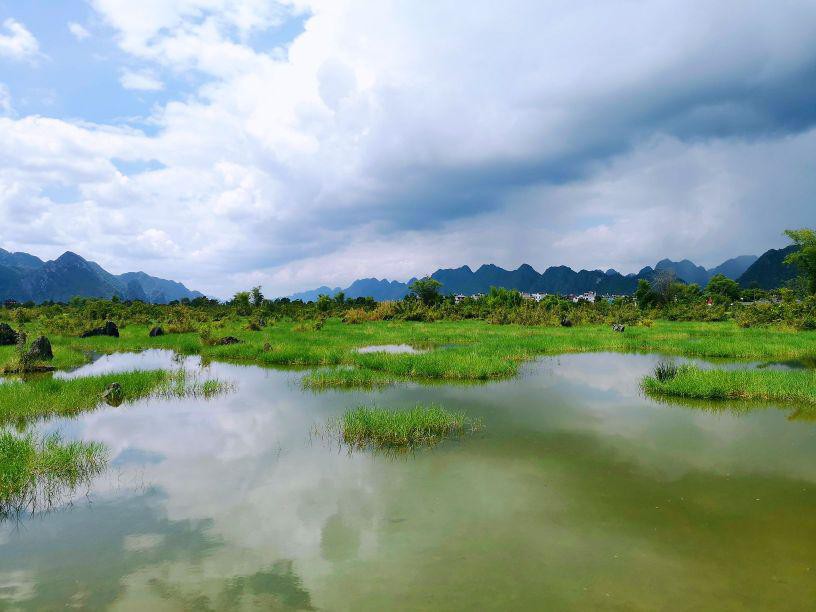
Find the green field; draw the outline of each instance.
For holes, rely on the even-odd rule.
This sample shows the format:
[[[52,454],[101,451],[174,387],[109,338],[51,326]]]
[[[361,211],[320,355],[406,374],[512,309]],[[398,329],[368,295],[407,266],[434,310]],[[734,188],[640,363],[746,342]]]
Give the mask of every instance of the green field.
[[[788,328],[741,328],[732,322],[698,323],[657,321],[652,326],[628,327],[624,333],[613,332],[608,326],[579,326],[570,328],[488,324],[479,320],[426,322],[382,321],[351,325],[329,318],[322,327],[290,322],[280,322],[257,331],[248,331],[246,320],[231,321],[217,329],[215,337],[236,336],[242,343],[223,346],[206,345],[196,332],[148,337],[149,325],[128,325],[120,330],[121,338],[98,337],[84,338],[51,336],[57,367],[75,366],[88,361],[90,354],[162,348],[185,354],[200,354],[206,360],[220,360],[270,366],[323,367],[305,382],[310,387],[347,386],[359,381],[364,385],[405,379],[462,381],[495,379],[513,376],[521,363],[541,355],[595,351],[644,352],[712,359],[771,361],[812,359],[816,354],[816,332],[795,331]],[[413,354],[358,353],[357,349],[368,345],[407,344],[425,351]],[[0,347],[0,363],[13,360],[14,347]],[[343,370],[331,371],[335,366],[343,366]],[[26,330],[32,338],[36,330]]]

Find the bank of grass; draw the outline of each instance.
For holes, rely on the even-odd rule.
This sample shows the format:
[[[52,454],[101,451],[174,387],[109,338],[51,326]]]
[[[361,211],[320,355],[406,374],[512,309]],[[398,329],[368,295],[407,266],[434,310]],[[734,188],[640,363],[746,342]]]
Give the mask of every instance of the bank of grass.
[[[346,411],[339,420],[330,424],[330,429],[336,430],[340,440],[351,448],[404,449],[435,444],[446,438],[476,431],[482,428],[481,422],[468,419],[463,412],[451,412],[437,405],[418,405],[410,410],[389,410],[377,407],[361,406]]]
[[[170,349],[182,354],[200,354],[204,360],[219,360],[270,366],[301,366],[306,367],[351,366],[361,371],[379,372],[383,378],[439,380],[489,380],[514,376],[520,363],[540,355],[599,351],[622,352],[651,352],[710,359],[755,360],[797,360],[816,356],[816,332],[798,332],[785,328],[741,328],[733,323],[695,323],[659,321],[648,327],[627,327],[624,333],[613,332],[608,326],[577,326],[571,328],[490,324],[479,320],[425,322],[381,321],[349,325],[332,318],[320,326],[304,326],[294,322],[280,322],[257,331],[248,331],[246,319],[217,324],[213,336],[235,336],[241,343],[222,346],[211,346],[203,343],[198,333],[192,332],[149,338],[147,325],[129,325],[120,329],[121,338],[96,337],[86,338],[51,337],[56,367],[65,367],[85,362],[90,352],[103,353],[161,348]],[[431,349],[417,354],[358,353],[357,349],[367,345],[407,344]],[[0,361],[11,357],[13,347],[0,347]],[[336,378],[345,385],[349,380],[349,375],[343,374]],[[30,336],[38,332],[34,329],[26,329]]]
[[[48,507],[53,504],[62,493],[90,480],[106,468],[109,452],[102,443],[75,441],[65,443],[57,433],[38,439],[32,434],[20,435],[3,430],[0,434],[0,520],[16,512]]]
[[[661,381],[655,376],[648,376],[643,379],[642,386],[647,394],[657,397],[670,397],[697,400],[749,400],[816,405],[816,372],[805,370],[784,371],[763,369],[737,370],[702,369],[692,366],[680,366],[674,375]]]
[[[40,377],[26,381],[6,380],[0,384],[0,423],[23,422],[33,419],[51,416],[68,416],[93,409],[104,402],[102,395],[110,383],[118,383],[121,387],[121,395],[116,398],[117,402],[127,403],[151,396],[178,397],[189,395],[209,397],[228,389],[229,384],[216,380],[200,380],[183,370],[173,371],[152,370],[124,372],[67,379],[49,377]]]

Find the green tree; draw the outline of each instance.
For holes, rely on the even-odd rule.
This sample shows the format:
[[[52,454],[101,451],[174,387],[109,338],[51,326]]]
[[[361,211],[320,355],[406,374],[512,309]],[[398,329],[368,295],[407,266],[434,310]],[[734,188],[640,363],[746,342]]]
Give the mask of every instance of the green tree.
[[[658,270],[653,276],[651,285],[653,293],[656,295],[655,301],[660,304],[666,304],[673,301],[677,295],[682,284],[678,283],[676,275],[673,270]]]
[[[705,292],[714,299],[721,301],[735,301],[739,299],[741,292],[741,288],[737,282],[728,278],[722,274],[717,274],[710,279]]]
[[[318,297],[316,304],[318,311],[323,312],[327,312],[331,309],[334,302],[329,296],[321,293]]]
[[[251,313],[250,293],[246,291],[236,292],[233,298],[232,303],[239,315],[247,315]]]
[[[440,301],[441,297],[440,291],[441,283],[434,278],[426,277],[415,281],[409,287],[411,294],[421,301],[427,306],[432,306]]]
[[[343,291],[341,291],[334,295],[334,300],[337,304],[342,306],[345,302],[345,295]]]
[[[256,286],[251,289],[250,294],[250,298],[252,306],[256,308],[260,307],[263,303],[264,299],[264,296],[261,290],[261,286]]]
[[[523,300],[521,293],[517,290],[513,290],[500,287],[499,288],[491,286],[486,299],[488,304],[491,308],[500,307],[513,308],[521,305]]]
[[[640,279],[636,290],[634,296],[639,308],[644,309],[654,305],[655,299],[655,294],[652,289],[651,283],[644,279]]]
[[[784,261],[787,264],[796,266],[800,273],[805,279],[808,292],[812,294],[816,294],[816,231],[809,229],[801,229],[797,230],[786,230],[785,234],[800,248],[796,251],[788,255]]]

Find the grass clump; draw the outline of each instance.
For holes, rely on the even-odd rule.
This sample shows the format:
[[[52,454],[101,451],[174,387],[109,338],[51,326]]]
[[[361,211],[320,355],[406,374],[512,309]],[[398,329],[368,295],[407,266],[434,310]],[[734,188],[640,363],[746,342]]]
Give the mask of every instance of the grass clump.
[[[31,434],[21,436],[5,431],[0,433],[0,520],[27,510],[33,511],[53,506],[63,493],[74,490],[80,484],[89,483],[91,479],[105,469],[108,459],[108,451],[102,443],[75,441],[65,443],[57,433],[38,440]]]
[[[482,428],[481,422],[468,419],[463,412],[451,412],[437,405],[418,405],[412,409],[403,411],[394,411],[375,407],[361,406],[346,411],[335,425],[340,439],[344,443],[353,448],[411,448],[423,445],[433,445],[448,437],[476,431]]]
[[[672,379],[660,380],[655,376],[647,376],[642,382],[642,387],[647,394],[659,397],[672,397],[707,400],[748,400],[811,404],[816,404],[816,372],[804,370],[781,371],[777,370],[705,370],[691,366],[681,366]]]
[[[679,369],[675,362],[660,361],[656,366],[654,370],[654,378],[660,382],[666,382],[675,378]]]
[[[332,368],[316,370],[304,376],[301,380],[301,386],[305,389],[316,391],[321,391],[329,389],[374,389],[381,388],[391,385],[396,381],[395,377],[379,371],[367,369],[353,368]]]
[[[103,395],[110,386],[118,385],[114,406],[152,396],[167,397],[198,396],[211,397],[229,389],[229,384],[216,380],[201,380],[183,370],[172,372],[160,370],[124,372],[68,379],[52,378],[39,378],[28,381],[7,381],[0,383],[0,423],[23,422],[31,419],[53,416],[69,416],[98,407],[104,400]]]

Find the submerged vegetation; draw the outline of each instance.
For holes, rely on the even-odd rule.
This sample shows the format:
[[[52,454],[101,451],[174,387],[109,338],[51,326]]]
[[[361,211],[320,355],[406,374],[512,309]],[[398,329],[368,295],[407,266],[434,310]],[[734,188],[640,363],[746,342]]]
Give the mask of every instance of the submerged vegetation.
[[[420,446],[428,446],[436,444],[447,438],[477,431],[483,428],[480,421],[469,419],[464,412],[451,412],[437,405],[418,405],[408,410],[389,410],[375,407],[361,406],[348,410],[338,419],[330,422],[327,427],[327,431],[336,434],[340,441],[354,449],[408,449]]]
[[[642,387],[647,394],[658,397],[670,397],[706,400],[752,400],[782,402],[792,402],[816,405],[816,372],[808,370],[794,370],[786,371],[762,369],[736,370],[706,369],[685,365],[676,369],[674,375],[661,377],[657,369],[654,376],[647,376],[642,382]]]
[[[42,377],[27,381],[6,380],[0,384],[0,423],[15,422],[24,422],[31,419],[56,415],[67,416],[95,408],[105,402],[116,406],[150,396],[172,396],[199,395],[208,397],[228,389],[229,384],[215,380],[200,380],[183,370],[173,372],[153,370],[124,372],[66,379],[50,377]]]
[[[53,434],[37,440],[33,434],[19,435],[3,430],[0,434],[0,520],[25,511],[34,511],[51,507],[66,493],[83,484],[89,483],[92,478],[103,471],[107,465],[108,453],[104,445],[94,442],[64,442],[58,434]]]

